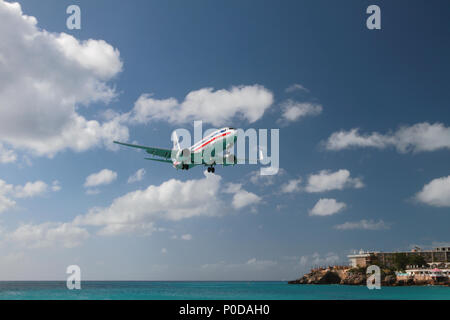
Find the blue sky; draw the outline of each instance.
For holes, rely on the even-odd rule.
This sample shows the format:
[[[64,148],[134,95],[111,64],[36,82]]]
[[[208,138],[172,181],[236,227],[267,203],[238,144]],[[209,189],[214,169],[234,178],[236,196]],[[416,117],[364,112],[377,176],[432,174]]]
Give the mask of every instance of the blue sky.
[[[397,250],[448,242],[450,183],[449,173],[450,123],[448,79],[450,46],[448,40],[449,28],[445,14],[450,8],[449,2],[376,1],[381,8],[382,30],[367,30],[366,23],[368,1],[284,1],[150,1],[43,1],[20,1],[20,7],[0,1],[0,115],[0,223],[0,279],[64,279],[66,266],[78,263],[85,279],[204,280],[274,280],[295,278],[313,265],[346,262],[346,254],[355,249]],[[269,178],[259,177],[257,165],[217,168],[215,175],[205,175],[203,168],[177,172],[169,165],[145,162],[143,153],[110,146],[114,138],[151,146],[171,147],[170,134],[176,128],[192,129],[192,118],[205,121],[204,128],[213,127],[214,118],[204,117],[196,106],[201,101],[225,118],[219,125],[243,128],[280,128],[280,174]],[[82,30],[66,29],[66,7],[75,3],[81,7]],[[252,106],[241,100],[254,101],[254,93],[265,93],[272,97]],[[128,178],[140,169],[146,170],[141,180],[128,184]],[[97,186],[85,187],[87,176],[98,173]],[[178,187],[184,190],[195,202],[178,195]],[[256,109],[263,112],[255,121],[250,120]],[[248,196],[246,203],[234,198],[239,194]],[[189,100],[189,92],[201,96]],[[35,16],[35,23],[22,15]],[[241,188],[239,192],[230,191],[232,186]],[[142,110],[136,107],[141,96]]]

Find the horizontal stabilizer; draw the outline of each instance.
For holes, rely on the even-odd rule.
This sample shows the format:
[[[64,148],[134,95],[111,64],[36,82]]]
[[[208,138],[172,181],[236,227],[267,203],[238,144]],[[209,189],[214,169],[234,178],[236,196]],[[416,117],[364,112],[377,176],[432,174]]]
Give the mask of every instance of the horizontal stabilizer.
[[[173,161],[164,159],[148,158],[143,158],[146,160],[157,161],[159,162],[172,163],[172,162]]]

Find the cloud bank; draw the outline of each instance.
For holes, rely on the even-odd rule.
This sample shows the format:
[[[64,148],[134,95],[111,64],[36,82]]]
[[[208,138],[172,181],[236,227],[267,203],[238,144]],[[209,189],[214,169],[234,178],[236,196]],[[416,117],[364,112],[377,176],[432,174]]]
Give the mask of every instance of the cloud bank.
[[[383,134],[376,132],[369,134],[360,134],[358,127],[347,131],[340,131],[332,134],[325,143],[326,149],[335,151],[352,148],[370,148],[384,149],[388,147],[392,147],[396,148],[398,152],[403,153],[413,152],[413,153],[434,151],[442,149],[450,149],[450,128],[440,123],[431,124],[426,122],[408,126],[400,127],[396,132]]]
[[[151,121],[164,121],[174,124],[179,124],[191,122],[195,120],[201,120],[216,126],[226,125],[235,117],[240,117],[251,123],[255,122],[261,118],[266,110],[272,105],[274,99],[272,92],[260,85],[251,85],[247,86],[234,86],[228,90],[224,89],[216,90],[212,88],[204,88],[189,92],[181,102],[174,98],[160,99],[154,98],[152,94],[144,94],[139,97],[127,119],[132,123],[147,123]]]
[[[321,198],[310,211],[310,215],[315,216],[329,216],[339,212],[343,210],[346,206],[346,204],[342,202],[337,202],[336,199]]]
[[[345,188],[355,188],[359,189],[365,186],[360,178],[352,178],[349,171],[345,169],[341,169],[335,172],[331,172],[330,170],[322,170],[317,174],[313,174],[309,176],[307,184],[305,190],[310,193],[315,193],[328,191],[335,190],[342,190]]]
[[[11,242],[30,248],[42,248],[46,247],[59,246],[67,248],[72,248],[78,246],[89,237],[88,231],[70,223],[60,223],[46,222],[48,223],[36,224],[25,224],[20,226],[12,232],[7,234],[4,240]]]
[[[150,233],[155,230],[154,225],[155,221],[162,220],[177,221],[188,218],[202,216],[215,216],[220,215],[220,200],[218,197],[221,177],[217,175],[205,173],[205,177],[201,179],[183,181],[171,179],[158,186],[152,185],[145,189],[133,191],[126,194],[113,200],[109,207],[101,208],[92,208],[87,214],[79,216],[73,221],[77,225],[84,225],[97,226],[101,227],[100,234],[105,235],[112,235],[130,232],[137,232]]]
[[[47,184],[43,181],[27,182],[23,185],[15,185],[9,184],[5,181],[0,179],[0,213],[12,208],[16,207],[16,202],[13,198],[17,199],[30,198],[43,195],[47,192],[49,188]],[[54,190],[52,187],[52,191],[57,191],[59,190]]]
[[[132,175],[128,178],[127,183],[129,184],[137,182],[142,181],[142,178],[143,180],[145,173],[146,175],[146,170],[143,168],[142,168],[138,170]]]
[[[94,173],[88,176],[84,184],[84,187],[94,187],[102,185],[107,185],[111,183],[117,179],[117,173],[111,170],[107,169],[103,169],[97,173]]]
[[[440,207],[450,207],[450,176],[446,176],[448,177],[443,177],[435,179],[430,182],[424,186],[422,190],[416,194],[415,198],[420,202],[424,203],[431,206]]]
[[[37,19],[23,14],[20,4],[0,1],[0,88],[0,163],[14,162],[18,158],[12,149],[22,149],[38,155],[51,157],[57,153],[67,149],[82,151],[101,145],[111,147],[111,140],[128,140],[128,129],[116,119],[101,123],[95,120],[88,120],[77,112],[79,108],[99,102],[107,103],[116,97],[116,92],[107,82],[112,79],[123,69],[119,51],[102,40],[92,40],[80,41],[72,36],[64,33],[51,33],[37,27]],[[5,144],[11,148],[6,149]]]
[[[284,123],[293,122],[307,116],[314,116],[318,115],[322,112],[323,108],[321,105],[312,103],[304,102],[299,102],[291,100],[287,100],[280,105],[282,109],[282,113],[281,117],[277,122]]]
[[[390,229],[390,225],[382,220],[377,221],[371,220],[366,220],[364,219],[359,221],[353,222],[345,222],[345,223],[334,226],[335,229],[340,230],[385,230]]]

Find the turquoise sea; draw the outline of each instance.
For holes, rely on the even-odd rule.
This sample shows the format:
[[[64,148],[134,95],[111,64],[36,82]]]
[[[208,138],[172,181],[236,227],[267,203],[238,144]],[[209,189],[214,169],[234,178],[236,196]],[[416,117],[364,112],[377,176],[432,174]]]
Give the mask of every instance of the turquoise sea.
[[[46,282],[36,281],[28,282],[0,282],[0,299],[30,299],[59,300],[85,299],[102,300],[116,299],[125,300],[130,299],[143,300],[174,299],[178,300],[189,299],[199,300],[210,299],[218,300],[225,299],[250,300],[248,299],[265,300],[277,299],[296,300],[335,299],[343,300],[354,299],[399,299],[403,300],[416,299],[441,299],[450,300],[450,287],[384,287],[380,290],[370,290],[363,286],[319,285],[289,285],[285,282],[172,282],[138,281],[84,281],[81,285],[81,290],[67,290],[65,282],[51,281]]]

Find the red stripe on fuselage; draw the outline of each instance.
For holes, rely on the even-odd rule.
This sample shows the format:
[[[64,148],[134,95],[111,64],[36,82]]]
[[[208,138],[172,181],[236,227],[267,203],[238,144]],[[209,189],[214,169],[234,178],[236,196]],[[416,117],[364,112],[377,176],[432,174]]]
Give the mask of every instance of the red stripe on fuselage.
[[[229,132],[231,131],[227,132],[219,136],[215,137],[212,139],[208,141],[202,145],[198,147],[194,150],[194,152],[202,148],[210,143],[215,140],[226,135],[230,134],[232,132]]]

